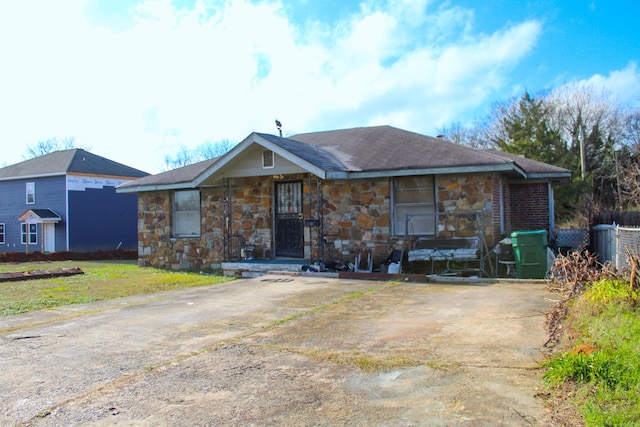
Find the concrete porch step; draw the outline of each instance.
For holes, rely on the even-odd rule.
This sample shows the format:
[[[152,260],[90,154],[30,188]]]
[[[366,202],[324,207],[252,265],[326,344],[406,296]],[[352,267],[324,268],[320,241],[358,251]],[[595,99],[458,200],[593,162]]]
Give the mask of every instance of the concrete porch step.
[[[271,272],[302,272],[302,266],[311,264],[309,260],[249,260],[245,261],[223,262],[221,265],[223,271],[223,275],[227,276],[246,277],[255,277],[267,274]]]

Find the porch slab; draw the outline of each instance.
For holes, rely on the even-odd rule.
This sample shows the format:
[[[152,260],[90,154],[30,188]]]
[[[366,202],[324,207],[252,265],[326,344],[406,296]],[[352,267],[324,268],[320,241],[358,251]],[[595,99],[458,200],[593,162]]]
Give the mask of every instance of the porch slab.
[[[267,274],[274,271],[283,272],[302,272],[302,266],[311,264],[310,260],[241,260],[232,262],[224,262],[220,265],[223,271],[223,275],[233,277],[255,277]]]

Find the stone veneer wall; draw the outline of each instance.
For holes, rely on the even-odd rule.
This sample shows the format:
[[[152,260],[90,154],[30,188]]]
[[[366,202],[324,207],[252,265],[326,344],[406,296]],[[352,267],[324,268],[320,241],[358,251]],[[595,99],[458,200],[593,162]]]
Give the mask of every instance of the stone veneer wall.
[[[375,180],[327,180],[323,182],[322,192],[324,201],[323,206],[324,233],[329,243],[333,242],[334,250],[328,249],[324,257],[329,257],[332,250],[335,259],[353,263],[358,253],[371,253],[376,262],[386,259],[398,239],[390,238],[390,181],[387,177]]]
[[[438,235],[444,237],[467,237],[477,235],[483,226],[486,240],[492,241],[494,230],[493,222],[494,212],[494,204],[499,202],[494,200],[494,185],[495,179],[489,175],[472,175],[462,176],[453,175],[436,177],[436,181],[438,208]],[[478,218],[474,215],[461,215],[460,213],[472,211],[486,211],[482,219]]]
[[[252,177],[254,178],[235,179],[231,191],[231,234],[235,236],[242,236],[246,245],[255,247],[254,257],[259,258],[269,257],[272,246],[272,233],[273,217],[272,213],[273,193],[273,180],[262,177]]]
[[[188,270],[195,271],[216,269],[223,258],[224,247],[223,242],[224,194],[221,189],[201,190],[201,236],[194,238],[173,238],[171,221],[172,199],[170,191],[163,191],[144,193],[139,194],[138,201],[138,247],[139,265],[178,270]]]
[[[323,228],[322,232],[328,242],[333,245],[333,258],[352,263],[358,253],[371,253],[376,265],[385,260],[392,250],[402,247],[404,236],[391,236],[391,178],[352,180],[319,180],[305,175],[285,177],[289,180],[299,179],[303,181],[305,219],[322,217]],[[222,188],[201,189],[202,226],[200,238],[173,238],[171,224],[171,191],[140,193],[138,198],[139,210],[139,265],[194,271],[216,269],[224,259],[225,199],[226,190]],[[468,236],[477,234],[475,215],[456,215],[456,213],[486,209],[485,233],[490,242],[495,232],[496,179],[489,175],[435,177],[439,235],[445,236]],[[229,223],[232,235],[243,237],[246,244],[254,246],[256,258],[270,257],[272,245],[273,207],[273,179],[258,178],[234,179],[230,188],[231,218]],[[322,247],[317,228],[305,227],[305,257],[322,258]],[[325,246],[324,260],[329,260],[330,250]],[[322,205],[321,216],[317,208]]]
[[[323,212],[324,222],[324,232],[329,242],[334,242],[334,258],[347,262],[353,262],[358,253],[371,253],[376,265],[385,260],[393,249],[398,249],[402,247],[404,236],[391,236],[391,179],[382,178],[377,180],[333,181],[325,181],[323,186],[324,206]],[[494,196],[496,179],[487,175],[452,176],[436,176],[436,187],[438,219],[438,235],[446,237],[461,237],[478,235],[478,225],[475,215],[461,215],[462,212],[487,210],[484,219],[485,234],[491,245],[495,234],[494,215],[494,206],[500,201]]]

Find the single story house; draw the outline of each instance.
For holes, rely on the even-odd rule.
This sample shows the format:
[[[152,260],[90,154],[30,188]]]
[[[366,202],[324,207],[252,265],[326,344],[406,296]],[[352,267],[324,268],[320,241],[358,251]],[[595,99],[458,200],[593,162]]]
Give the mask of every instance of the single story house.
[[[253,132],[224,156],[122,184],[116,189],[120,193],[138,194],[138,241],[139,265],[174,269],[203,270],[220,268],[221,263],[248,256],[262,259],[339,260],[352,263],[357,255],[367,253],[376,265],[387,258],[391,250],[401,248],[407,240],[420,236],[458,236],[481,235],[483,245],[490,246],[514,230],[554,229],[553,185],[570,182],[571,171],[532,160],[491,150],[480,150],[388,126],[377,126],[301,134],[288,137]]]
[[[133,249],[137,248],[137,199],[135,195],[116,193],[116,186],[150,174],[80,149],[68,149],[54,152],[8,166],[0,168],[0,252],[91,252],[100,250]]]

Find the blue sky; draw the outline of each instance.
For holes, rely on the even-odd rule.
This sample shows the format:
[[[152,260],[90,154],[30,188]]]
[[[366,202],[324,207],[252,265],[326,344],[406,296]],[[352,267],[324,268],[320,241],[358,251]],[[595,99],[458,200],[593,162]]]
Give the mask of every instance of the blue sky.
[[[234,1],[212,0],[0,0],[0,138],[3,148],[0,166],[23,160],[27,146],[49,138],[74,137],[77,144],[103,156],[152,173],[163,170],[165,156],[175,154],[181,145],[192,148],[204,142],[226,140],[238,142],[254,131],[276,133],[274,119],[282,121],[284,134],[386,124],[433,136],[451,123],[467,124],[486,114],[492,103],[519,95],[525,90],[535,93],[581,82],[608,91],[625,105],[640,108],[640,29],[635,21],[640,14],[640,2],[636,0],[510,0],[361,0]]]

